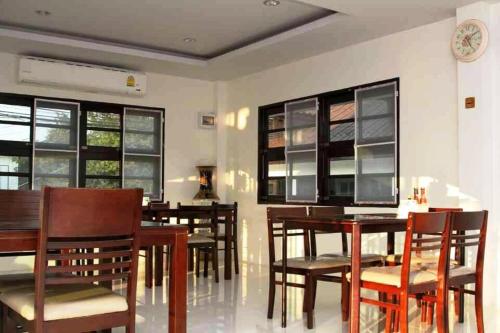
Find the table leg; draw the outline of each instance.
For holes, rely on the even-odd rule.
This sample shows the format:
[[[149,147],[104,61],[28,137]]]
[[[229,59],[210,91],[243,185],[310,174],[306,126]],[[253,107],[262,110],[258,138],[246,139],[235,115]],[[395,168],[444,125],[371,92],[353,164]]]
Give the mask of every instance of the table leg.
[[[387,254],[389,255],[393,255],[395,252],[395,232],[388,232],[387,235]]]
[[[350,333],[360,333],[360,284],[361,262],[361,226],[358,224],[353,224],[352,227],[351,256],[351,296],[350,319]]]
[[[224,255],[224,276],[225,280],[231,280],[232,276],[232,250],[231,252],[232,244],[232,219],[226,215],[224,224],[225,228],[225,238],[224,243],[225,241],[224,248],[225,246]]]
[[[286,327],[287,315],[287,263],[287,228],[285,227],[285,223],[283,223],[283,233],[282,256],[282,302],[281,306],[282,314],[281,318],[282,322],[281,325],[284,329]]]
[[[162,245],[158,245],[156,246],[155,247],[155,261],[154,270],[155,286],[160,286],[162,285],[163,277],[163,252],[164,246]]]
[[[168,310],[169,316],[168,333],[186,333],[187,300],[187,234],[177,234],[171,247],[170,252],[170,258],[171,268],[169,271],[169,308]]]

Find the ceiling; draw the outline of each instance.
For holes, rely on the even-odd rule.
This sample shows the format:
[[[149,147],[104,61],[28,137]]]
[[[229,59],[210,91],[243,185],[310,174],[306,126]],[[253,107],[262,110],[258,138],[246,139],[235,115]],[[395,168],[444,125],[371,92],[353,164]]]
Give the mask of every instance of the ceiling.
[[[262,0],[84,0],[0,0],[0,51],[59,58],[210,80],[227,80],[332,50],[454,16],[456,8],[476,1],[469,0],[282,0],[279,6],[272,7],[264,6]],[[184,38],[195,38],[195,42],[185,42]]]

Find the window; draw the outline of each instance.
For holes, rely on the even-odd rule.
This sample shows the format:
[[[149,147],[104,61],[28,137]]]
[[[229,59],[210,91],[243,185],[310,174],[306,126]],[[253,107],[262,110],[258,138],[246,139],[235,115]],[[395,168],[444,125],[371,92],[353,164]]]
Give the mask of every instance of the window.
[[[81,101],[70,101],[9,94],[0,94],[0,189],[39,189],[44,186],[110,188],[139,187],[144,189],[145,196],[155,199],[162,199],[163,191],[162,177],[163,173],[163,118],[164,110],[139,107],[130,107],[116,104]]]
[[[162,132],[162,122],[161,113],[157,111],[133,108],[125,108],[125,117],[124,136],[125,140],[124,151],[124,170],[123,177],[124,187],[138,187],[143,188],[146,195],[152,198],[160,198],[161,196],[159,184],[162,182],[161,172],[162,166],[162,154],[161,143],[163,135]]]
[[[317,204],[349,206],[359,205],[396,206],[399,201],[398,189],[399,185],[398,172],[398,78],[387,81],[325,93],[303,99],[279,103],[259,108],[259,160],[258,203],[307,203],[312,202]]]
[[[0,100],[0,189],[28,189],[32,186],[30,180],[31,174],[31,169],[32,149],[31,145],[32,109],[33,99],[10,96]]]

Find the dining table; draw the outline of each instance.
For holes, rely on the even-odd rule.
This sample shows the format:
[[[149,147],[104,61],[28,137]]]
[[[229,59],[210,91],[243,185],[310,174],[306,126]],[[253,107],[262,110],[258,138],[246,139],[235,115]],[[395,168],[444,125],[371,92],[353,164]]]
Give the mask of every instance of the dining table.
[[[283,280],[286,280],[287,268],[286,264],[288,255],[287,238],[287,234],[289,230],[321,231],[329,233],[346,233],[351,234],[351,268],[350,311],[349,316],[350,320],[349,329],[349,333],[360,333],[360,282],[361,268],[362,234],[387,233],[387,255],[394,254],[395,246],[395,232],[402,232],[406,230],[407,224],[407,218],[400,217],[396,214],[342,214],[329,217],[283,217],[279,218],[283,223],[283,234],[282,257],[283,263],[282,268]],[[287,291],[286,284],[282,283],[282,312],[281,321],[282,327],[286,327],[287,316],[286,307]]]
[[[217,211],[218,218],[222,218],[224,222],[224,280],[232,280],[232,237],[233,209],[218,206]],[[158,223],[162,225],[169,223],[171,218],[175,218],[178,224],[180,222],[177,218],[178,209],[176,208],[153,207],[143,206],[143,213],[149,213],[152,218],[154,218],[154,223]],[[154,275],[157,283],[161,282],[163,262],[163,252],[159,247],[155,251],[155,262],[156,262]]]
[[[187,250],[188,228],[183,225],[160,225],[156,223],[148,221],[142,221],[140,231],[138,236],[141,246],[157,246],[168,245],[171,247],[170,256],[172,267],[169,271],[169,286],[168,309],[166,309],[166,316],[168,316],[168,333],[186,333],[187,307]],[[37,244],[40,227],[40,221],[37,219],[20,219],[16,220],[0,220],[0,253],[33,252],[37,250]]]

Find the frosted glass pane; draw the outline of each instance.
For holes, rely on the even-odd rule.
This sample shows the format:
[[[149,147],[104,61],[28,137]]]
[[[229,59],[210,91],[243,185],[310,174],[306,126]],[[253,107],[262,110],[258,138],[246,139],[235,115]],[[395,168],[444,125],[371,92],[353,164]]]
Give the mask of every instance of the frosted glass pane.
[[[76,186],[76,153],[44,152],[35,151],[34,166],[34,189],[39,190],[43,186],[72,187]]]
[[[355,164],[354,157],[336,157],[338,158],[334,158],[330,159],[330,175],[334,176],[335,175],[354,175],[355,171]]]
[[[159,157],[139,156],[135,156],[125,155],[124,168],[124,188],[142,188],[144,191],[144,195],[153,198],[161,198],[160,187],[160,178],[161,162]]]
[[[316,151],[309,152],[289,153],[287,157],[287,201],[299,201],[316,202],[316,174],[317,170],[316,161]]]
[[[309,99],[306,100],[288,103],[285,105],[286,121],[286,147],[289,151],[293,150],[316,149],[317,133],[316,127],[317,125],[317,99]]]
[[[356,199],[360,202],[395,202],[396,198],[395,187],[395,144],[388,144],[386,145],[362,147],[358,148],[357,159],[357,176]]]
[[[357,140],[357,145],[386,141],[395,141],[395,128],[396,106],[395,101],[396,93],[394,84],[383,86],[359,90],[356,92],[357,114],[356,122]]]
[[[158,112],[148,110],[136,109],[126,109],[125,118],[125,127],[124,144],[126,153],[160,154],[162,137],[161,136],[161,128],[162,124],[161,119],[161,114]]]

